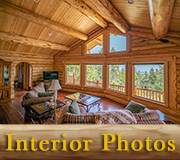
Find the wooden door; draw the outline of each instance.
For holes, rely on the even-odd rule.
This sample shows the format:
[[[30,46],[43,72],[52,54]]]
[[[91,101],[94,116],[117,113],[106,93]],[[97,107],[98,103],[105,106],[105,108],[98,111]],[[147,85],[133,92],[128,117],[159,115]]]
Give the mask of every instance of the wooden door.
[[[28,90],[29,88],[30,79],[29,81],[30,78],[30,73],[29,75],[30,71],[30,67],[28,66],[31,66],[27,63],[24,63],[24,71],[23,84],[23,89]]]

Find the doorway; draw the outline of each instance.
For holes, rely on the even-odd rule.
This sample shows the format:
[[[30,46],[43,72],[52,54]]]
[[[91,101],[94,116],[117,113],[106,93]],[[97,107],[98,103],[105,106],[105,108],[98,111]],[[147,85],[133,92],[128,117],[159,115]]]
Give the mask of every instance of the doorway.
[[[15,68],[14,77],[14,85],[15,89],[29,90],[31,89],[32,79],[31,81],[32,77],[32,67],[29,63],[23,62],[19,63],[18,63]]]

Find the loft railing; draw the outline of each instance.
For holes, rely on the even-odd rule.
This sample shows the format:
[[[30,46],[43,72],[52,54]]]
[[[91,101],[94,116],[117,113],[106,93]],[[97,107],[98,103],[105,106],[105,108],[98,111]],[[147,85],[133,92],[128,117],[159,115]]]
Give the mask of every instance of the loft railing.
[[[135,95],[138,96],[153,100],[161,102],[164,102],[164,91],[154,90],[150,89],[146,89],[138,88],[136,85],[135,87]],[[67,75],[67,83],[72,84],[80,84],[80,80],[77,79],[74,74],[72,75]],[[125,86],[121,85],[119,85],[109,84],[109,89],[111,89],[122,92],[125,92]],[[100,81],[93,82],[95,81],[86,81],[86,85],[88,86],[97,87],[102,87],[102,83],[98,82]]]

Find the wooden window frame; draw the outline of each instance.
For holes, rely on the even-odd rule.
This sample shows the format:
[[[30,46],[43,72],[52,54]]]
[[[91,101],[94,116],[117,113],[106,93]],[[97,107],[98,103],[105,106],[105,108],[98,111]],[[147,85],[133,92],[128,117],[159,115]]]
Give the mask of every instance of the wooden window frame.
[[[127,34],[124,34],[120,32],[116,31],[108,30],[107,33],[107,38],[108,36],[107,41],[107,45],[108,43],[107,48],[107,53],[110,54],[124,53],[128,51],[128,44],[127,46],[128,42],[128,38]],[[110,52],[110,33],[112,33],[113,35],[113,33],[118,35],[126,37],[126,50],[124,51]]]
[[[120,94],[127,95],[127,82],[128,84],[127,79],[127,63],[126,62],[123,62],[119,63],[108,63],[106,67],[107,68],[106,75],[107,73],[106,78],[106,83],[107,81],[106,85],[106,89],[112,92],[115,92]],[[125,65],[125,92],[117,91],[109,88],[109,65]]]
[[[83,87],[86,88],[91,88],[104,89],[105,87],[104,78],[103,77],[105,77],[104,73],[105,75],[105,69],[104,71],[105,67],[105,64],[103,63],[85,63],[84,66],[84,83]],[[86,84],[86,65],[102,65],[102,82],[102,87],[88,86]]]
[[[81,63],[65,63],[64,66],[64,84],[67,86],[81,86],[81,79],[82,73],[81,75],[82,68],[81,70],[82,66]],[[72,84],[74,83],[70,84],[72,83],[67,83],[67,65],[80,65],[80,84]]]
[[[165,61],[149,61],[147,62],[132,62],[131,65],[132,76],[132,80],[131,84],[132,82],[131,88],[132,86],[132,91],[131,93],[132,97],[142,100],[158,104],[168,106],[168,63]],[[154,100],[139,96],[135,95],[135,81],[134,77],[135,79],[134,74],[134,65],[140,65],[140,64],[144,65],[153,64],[151,65],[156,64],[164,64],[164,102],[162,102]]]

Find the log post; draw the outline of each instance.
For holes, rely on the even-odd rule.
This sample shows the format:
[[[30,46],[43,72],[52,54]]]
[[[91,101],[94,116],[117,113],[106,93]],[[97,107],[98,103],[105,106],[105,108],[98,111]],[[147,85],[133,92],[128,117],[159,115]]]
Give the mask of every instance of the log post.
[[[73,74],[73,84],[75,84],[75,74]]]
[[[100,83],[101,82],[97,81],[97,87],[100,87]]]
[[[137,86],[135,86],[135,95],[137,95]]]

